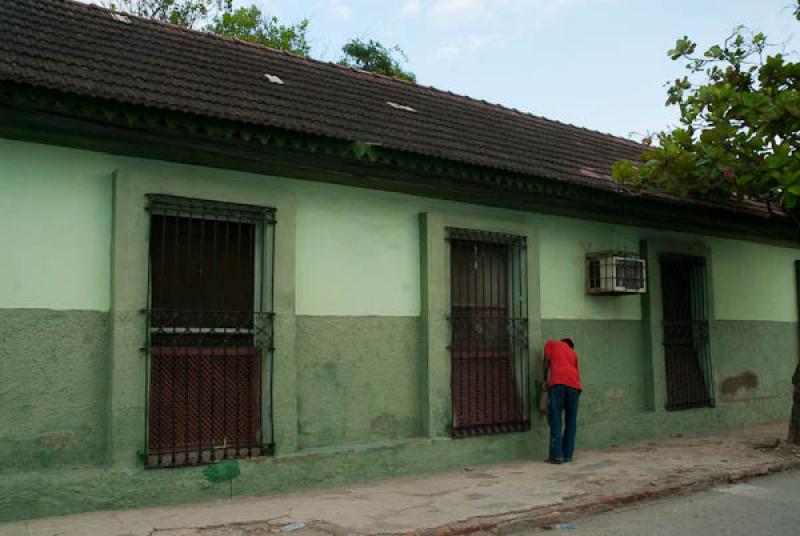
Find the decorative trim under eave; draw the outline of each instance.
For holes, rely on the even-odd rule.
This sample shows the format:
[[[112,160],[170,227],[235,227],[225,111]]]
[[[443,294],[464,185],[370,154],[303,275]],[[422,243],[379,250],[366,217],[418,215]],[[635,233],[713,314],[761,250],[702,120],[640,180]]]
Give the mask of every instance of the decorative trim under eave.
[[[353,178],[353,185],[452,199],[482,204],[522,210],[531,210],[624,224],[639,225],[794,245],[798,242],[798,231],[784,218],[738,207],[715,205],[703,202],[635,194],[611,185],[600,187],[577,184],[560,179],[535,176],[488,168],[390,149],[372,144],[217,120],[176,112],[72,95],[19,84],[0,82],[0,110],[4,106],[21,114],[35,114],[71,121],[73,130],[78,137],[83,129],[111,128],[168,142],[181,137],[206,146],[217,145],[221,153],[232,146],[259,156],[266,150],[289,156],[315,155],[332,173]],[[379,179],[385,174],[388,178],[386,185],[378,180],[367,180],[368,184],[355,184],[356,179]],[[453,184],[463,185],[464,192],[453,193]],[[306,168],[314,167],[312,160],[302,157]],[[138,157],[126,147],[118,152]],[[239,168],[229,162],[216,167]],[[91,136],[84,136],[83,149]],[[46,133],[38,133],[37,138],[46,137]],[[242,170],[251,171],[242,163]]]

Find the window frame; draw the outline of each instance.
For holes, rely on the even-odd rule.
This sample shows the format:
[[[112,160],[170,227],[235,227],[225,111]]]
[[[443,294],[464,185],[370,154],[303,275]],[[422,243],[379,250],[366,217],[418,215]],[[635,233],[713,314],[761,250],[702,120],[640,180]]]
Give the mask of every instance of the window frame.
[[[459,228],[472,231],[523,236],[526,241],[525,260],[528,268],[526,273],[528,322],[527,329],[528,357],[528,375],[526,379],[531,387],[540,364],[543,343],[540,312],[539,249],[536,225],[525,214],[509,212],[503,213],[477,207],[472,207],[461,211],[441,212],[426,212],[420,214],[421,302],[421,318],[423,325],[423,349],[426,366],[423,381],[422,418],[423,434],[431,438],[452,439],[452,413],[450,347],[451,334],[449,322],[451,282],[450,269],[450,250],[447,240],[447,227]],[[528,412],[533,427],[541,426],[543,422],[534,411],[531,404]],[[518,434],[508,434],[510,441]]]
[[[663,326],[662,333],[664,352],[665,378],[665,410],[670,411],[683,411],[705,408],[712,408],[716,406],[713,376],[713,363],[710,348],[709,310],[708,291],[709,282],[705,256],[694,255],[662,253],[658,255],[661,284],[662,322]],[[687,281],[685,302],[677,304],[685,310],[685,316],[679,320],[667,316],[668,303],[679,302],[674,295],[668,296],[664,293],[665,277],[665,269],[668,265],[672,269],[683,271]],[[686,363],[681,367],[678,363],[682,357],[686,361],[686,356],[674,349],[688,346],[692,348],[687,352],[695,355],[694,360],[690,359],[688,364],[697,366],[696,374],[692,375],[686,368]],[[692,388],[693,381],[699,385]],[[669,278],[675,278],[676,274],[671,274]],[[670,314],[677,313],[671,309]]]
[[[707,329],[705,350],[710,368],[709,384],[713,393],[718,392],[719,381],[714,349],[716,337],[716,315],[714,295],[715,291],[713,273],[713,251],[707,240],[682,241],[654,233],[641,237],[639,247],[640,255],[647,260],[648,280],[648,292],[641,295],[642,319],[644,325],[645,357],[646,355],[645,378],[646,410],[657,413],[667,413],[666,353],[664,346],[663,307],[661,264],[658,259],[662,256],[688,256],[704,258],[706,283],[705,288],[705,308]],[[718,405],[691,409],[692,412],[715,412]]]
[[[528,335],[527,265],[526,258],[527,242],[525,236],[451,227],[446,227],[450,256],[451,286],[450,299],[451,409],[451,430],[454,438],[528,430],[531,424],[530,411],[531,404]],[[469,248],[483,260],[475,259],[473,289],[470,284],[469,263],[456,262],[456,253],[469,255]],[[487,283],[489,304],[485,304]],[[470,311],[465,317],[458,313]],[[456,337],[458,331],[464,337]]]
[[[207,222],[224,223],[228,235],[231,224],[239,224],[237,241],[242,239],[242,224],[253,226],[252,311],[230,311],[230,317],[218,326],[206,326],[205,319],[197,325],[171,326],[167,324],[153,325],[153,241],[153,232],[148,233],[146,358],[145,437],[145,467],[152,468],[205,464],[225,459],[250,457],[274,454],[274,425],[272,417],[272,393],[274,353],[275,208],[160,194],[146,194],[150,227],[156,215],[164,218],[165,233],[169,217],[175,217],[176,243],[178,243],[179,219],[188,218],[187,229],[191,229],[194,220],[202,220],[204,228]],[[175,421],[173,417],[172,449],[155,448],[151,440],[152,426],[151,404],[154,386],[152,377],[157,355],[159,361],[172,358],[172,383],[174,388],[176,371],[174,361],[181,355],[184,361],[185,393],[184,409],[187,421],[183,421],[184,437],[189,437],[190,369],[198,376],[194,380],[199,405],[203,395],[203,373],[194,369],[207,360],[206,373],[214,383],[214,370],[221,360],[224,377],[222,396],[227,399],[230,394],[235,401],[244,396],[238,389],[228,393],[228,386],[234,373],[241,375],[243,365],[248,394],[244,402],[248,408],[245,419],[256,421],[241,424],[255,434],[252,441],[236,439],[229,447],[226,439],[221,446],[214,444],[214,412],[212,408],[212,430],[208,445],[203,443],[202,419],[209,417],[197,410],[196,430],[190,433],[199,437],[197,446],[190,446],[188,440],[179,449],[176,443]],[[154,335],[173,336],[172,346],[153,345]],[[187,310],[188,314],[196,313],[198,319],[207,311],[224,319],[225,311]],[[240,434],[240,407],[235,407],[234,437]],[[269,412],[265,417],[262,402],[265,392],[270,400]],[[268,381],[265,386],[263,372],[265,363],[269,363]],[[178,336],[197,342],[182,344],[178,342]],[[237,325],[246,315],[253,315],[245,324]],[[217,387],[212,382],[211,407]],[[203,348],[205,340],[220,342]],[[171,395],[172,406],[176,404],[174,391]],[[223,418],[227,421],[229,410],[224,410]],[[163,243],[160,251],[170,254]],[[233,361],[235,368],[231,372],[229,360]]]

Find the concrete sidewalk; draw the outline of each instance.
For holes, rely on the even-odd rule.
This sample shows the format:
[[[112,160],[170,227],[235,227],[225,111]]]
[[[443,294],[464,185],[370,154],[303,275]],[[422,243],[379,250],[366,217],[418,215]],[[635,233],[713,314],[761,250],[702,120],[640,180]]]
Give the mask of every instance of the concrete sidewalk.
[[[296,536],[362,534],[413,534],[441,536],[479,532],[504,534],[537,526],[547,526],[589,513],[602,511],[637,501],[703,489],[720,484],[793,468],[800,468],[800,450],[775,442],[786,435],[785,423],[744,429],[720,435],[695,438],[674,438],[600,450],[578,452],[574,464],[555,466],[536,461],[466,468],[460,471],[397,479],[342,488],[160,508],[92,513],[0,525],[0,536],[252,536],[276,533]]]

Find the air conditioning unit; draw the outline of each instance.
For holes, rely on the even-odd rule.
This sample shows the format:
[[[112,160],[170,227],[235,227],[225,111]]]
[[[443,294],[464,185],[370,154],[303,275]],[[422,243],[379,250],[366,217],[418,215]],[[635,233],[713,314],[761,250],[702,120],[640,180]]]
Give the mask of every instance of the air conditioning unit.
[[[643,294],[647,291],[646,270],[646,261],[639,256],[615,252],[603,252],[599,253],[588,254],[586,258],[586,286],[588,294],[616,296],[630,294]]]

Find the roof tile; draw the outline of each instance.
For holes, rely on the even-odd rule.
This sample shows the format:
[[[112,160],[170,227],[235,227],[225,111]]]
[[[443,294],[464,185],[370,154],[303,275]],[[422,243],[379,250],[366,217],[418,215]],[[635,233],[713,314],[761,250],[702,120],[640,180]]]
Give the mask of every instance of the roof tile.
[[[554,121],[420,85],[297,56],[265,47],[130,16],[129,23],[115,20],[106,9],[66,0],[18,0],[0,3],[0,80],[19,82],[72,93],[253,124],[376,144],[384,147],[493,168],[609,188],[610,168],[617,159],[635,159],[644,147],[632,141]],[[385,104],[389,101],[414,108],[416,113],[393,109]],[[265,74],[277,75],[285,84],[270,83]]]

